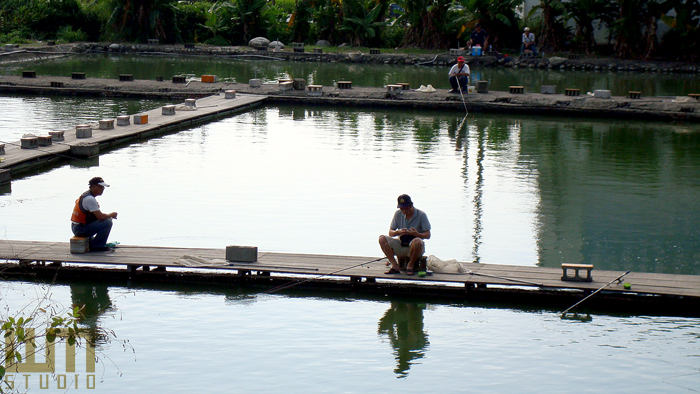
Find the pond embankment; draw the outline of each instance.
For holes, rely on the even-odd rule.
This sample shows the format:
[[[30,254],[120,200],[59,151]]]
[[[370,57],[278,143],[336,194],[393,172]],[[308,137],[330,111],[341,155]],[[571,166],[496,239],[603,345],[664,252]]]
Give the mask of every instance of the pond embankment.
[[[692,97],[640,97],[636,98],[616,96],[608,97],[604,94],[594,96],[576,91],[547,93],[529,92],[516,88],[510,92],[479,90],[483,92],[462,95],[441,89],[430,92],[422,92],[411,86],[404,90],[389,91],[389,88],[359,87],[340,88],[336,86],[322,86],[312,93],[301,79],[294,89],[279,83],[256,85],[249,83],[223,82],[203,82],[202,78],[169,77],[162,80],[134,80],[126,74],[118,79],[91,78],[85,75],[76,76],[43,76],[29,73],[24,76],[0,76],[0,94],[73,95],[116,97],[140,97],[178,100],[208,96],[228,90],[266,96],[269,103],[286,103],[304,105],[326,105],[380,107],[385,108],[438,109],[468,112],[522,113],[529,114],[618,118],[651,119],[665,121],[700,121],[700,100]]]

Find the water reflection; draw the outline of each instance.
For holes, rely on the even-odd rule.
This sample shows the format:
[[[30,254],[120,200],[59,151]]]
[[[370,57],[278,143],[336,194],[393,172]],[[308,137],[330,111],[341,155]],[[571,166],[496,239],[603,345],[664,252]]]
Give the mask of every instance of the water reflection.
[[[425,351],[429,345],[427,332],[424,331],[423,316],[423,311],[427,305],[409,302],[392,301],[390,307],[385,313],[379,321],[378,328],[378,334],[388,337],[395,351],[395,356],[397,365],[394,371],[399,379],[407,377],[410,367],[425,355]]]
[[[71,283],[70,287],[72,306],[80,308],[80,316],[77,321],[85,326],[89,335],[90,342],[95,343],[105,333],[101,333],[98,324],[99,317],[108,311],[112,310],[112,302],[109,296],[107,285],[96,285],[81,283]]]

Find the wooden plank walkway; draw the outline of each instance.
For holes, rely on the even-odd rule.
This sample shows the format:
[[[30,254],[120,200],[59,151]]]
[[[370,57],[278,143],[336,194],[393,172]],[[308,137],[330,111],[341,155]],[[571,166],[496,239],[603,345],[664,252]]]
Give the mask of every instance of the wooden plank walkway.
[[[5,144],[5,155],[0,155],[0,173],[9,171],[14,176],[20,173],[31,170],[57,160],[63,160],[67,157],[71,157],[71,146],[89,143],[97,143],[100,150],[133,140],[155,136],[196,123],[203,122],[243,110],[261,104],[266,100],[266,96],[252,95],[237,95],[232,99],[226,99],[223,93],[197,99],[196,104],[196,110],[189,109],[182,103],[176,106],[175,115],[162,115],[162,108],[147,111],[139,114],[148,115],[148,124],[135,124],[133,118],[130,113],[130,124],[126,126],[117,126],[117,120],[114,118],[114,129],[100,130],[97,125],[93,125],[92,138],[77,138],[75,129],[64,130],[65,141],[54,141],[50,146],[43,146],[33,149],[22,149],[20,141]],[[36,134],[47,134],[51,131],[57,130],[37,130]]]
[[[593,270],[593,282],[573,282],[561,280],[562,270],[558,268],[464,263],[473,274],[435,274],[422,278],[404,275],[384,275],[386,260],[376,261],[377,257],[323,255],[259,252],[257,263],[231,263],[225,261],[225,249],[125,246],[120,245],[112,252],[91,252],[83,254],[71,254],[69,242],[43,242],[0,240],[0,259],[15,260],[22,262],[49,262],[122,265],[131,269],[145,265],[153,267],[184,267],[175,261],[186,255],[211,262],[186,268],[195,271],[204,268],[239,274],[254,271],[285,275],[289,274],[306,275],[313,279],[321,276],[348,277],[358,280],[372,281],[388,279],[396,281],[409,281],[413,285],[451,286],[460,285],[492,285],[525,287],[534,290],[595,290],[619,276],[623,271]],[[630,294],[659,295],[700,299],[700,276],[631,272],[623,280],[632,285],[631,289],[624,289],[622,283],[615,283],[607,287],[606,291]]]

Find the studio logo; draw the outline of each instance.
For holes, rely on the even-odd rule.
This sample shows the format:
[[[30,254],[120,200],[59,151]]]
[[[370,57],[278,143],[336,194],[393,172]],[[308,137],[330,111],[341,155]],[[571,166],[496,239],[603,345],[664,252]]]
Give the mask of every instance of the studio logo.
[[[82,343],[86,346],[80,348],[80,352],[84,352],[84,369],[81,362],[76,366],[76,350],[75,341],[66,340],[54,342],[47,341],[45,336],[24,343],[24,354],[19,361],[13,354],[13,350],[17,349],[17,341],[15,335],[10,335],[5,338],[6,351],[5,360],[6,374],[2,383],[3,389],[17,390],[42,389],[57,389],[61,390],[78,389],[95,389],[95,350],[89,339],[88,334],[77,332],[76,337],[84,339]],[[65,348],[65,363],[60,358],[57,366],[57,348]],[[45,354],[44,361],[36,361],[37,354],[43,349]],[[35,338],[33,328],[27,328],[26,333],[28,338]],[[46,341],[45,345],[37,347],[39,341]]]

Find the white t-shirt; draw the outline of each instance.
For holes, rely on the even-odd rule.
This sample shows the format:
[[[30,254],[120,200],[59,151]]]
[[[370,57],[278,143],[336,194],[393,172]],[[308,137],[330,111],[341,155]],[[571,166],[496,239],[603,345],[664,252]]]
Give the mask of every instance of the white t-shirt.
[[[91,195],[87,195],[89,196],[84,197],[82,201],[83,208],[90,212],[94,212],[100,210],[99,205],[95,197]]]
[[[461,69],[460,68],[458,64],[454,64],[450,70],[447,76],[451,76],[458,73],[465,73],[470,74],[470,70],[469,66],[465,63]]]
[[[524,44],[528,44],[535,41],[535,37],[533,33],[529,32],[527,33],[523,33],[522,38],[522,43]]]

